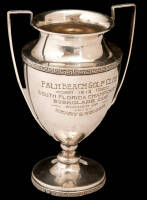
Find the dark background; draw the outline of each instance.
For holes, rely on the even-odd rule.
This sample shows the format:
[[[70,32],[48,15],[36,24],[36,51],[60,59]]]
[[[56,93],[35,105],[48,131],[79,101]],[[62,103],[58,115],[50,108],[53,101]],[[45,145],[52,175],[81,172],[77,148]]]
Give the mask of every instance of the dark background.
[[[5,138],[1,140],[2,165],[3,169],[1,172],[4,176],[3,186],[6,191],[5,196],[9,195],[13,198],[18,199],[24,198],[29,199],[62,199],[57,197],[53,197],[47,194],[42,193],[34,188],[30,180],[32,168],[36,162],[48,156],[56,155],[60,150],[60,145],[52,138],[47,135],[39,126],[33,118],[26,104],[16,81],[11,58],[8,42],[6,12],[9,10],[16,10],[25,9],[33,11],[34,14],[44,11],[59,9],[82,9],[96,11],[110,15],[110,7],[115,4],[131,2],[136,3],[137,7],[137,17],[135,35],[131,59],[125,80],[116,102],[111,108],[102,122],[96,130],[86,139],[80,143],[78,150],[80,154],[94,159],[100,162],[105,168],[107,175],[107,182],[104,188],[98,192],[80,198],[86,200],[107,199],[131,198],[133,194],[137,195],[138,187],[142,185],[141,177],[143,176],[142,167],[143,163],[142,159],[144,151],[142,140],[144,134],[143,123],[145,108],[144,100],[145,86],[146,85],[144,76],[145,74],[145,58],[143,53],[145,45],[144,29],[146,17],[145,12],[145,0],[123,1],[113,0],[97,1],[52,1],[21,1],[17,2],[13,1],[4,1],[0,3],[0,30],[1,72],[1,117],[1,135]],[[18,15],[13,17],[12,29],[13,35],[16,58],[21,76],[22,72],[21,49],[24,44],[38,37],[38,32],[29,26],[29,17]],[[126,56],[128,52],[129,30],[131,13],[131,9],[117,10],[116,21],[116,26],[111,32],[106,34],[106,38],[116,43],[124,51],[124,59],[122,65],[123,69],[126,60]]]

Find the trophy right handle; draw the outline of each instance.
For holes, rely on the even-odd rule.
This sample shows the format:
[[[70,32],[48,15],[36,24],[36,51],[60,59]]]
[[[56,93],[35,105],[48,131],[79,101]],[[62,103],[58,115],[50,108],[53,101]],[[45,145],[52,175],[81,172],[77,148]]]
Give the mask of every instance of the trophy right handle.
[[[125,8],[132,7],[133,9],[132,21],[131,22],[130,35],[129,50],[126,63],[122,77],[122,80],[121,78],[120,83],[116,91],[111,104],[112,105],[114,104],[116,100],[120,90],[123,84],[126,74],[128,67],[128,66],[130,59],[132,48],[134,36],[135,25],[136,17],[136,5],[132,3],[127,3],[129,4],[123,4],[113,5],[111,8],[112,19],[115,21],[115,11],[116,9]]]
[[[16,62],[14,52],[12,37],[11,20],[11,15],[14,14],[29,14],[30,16],[30,22],[32,21],[33,15],[32,11],[26,10],[17,10],[19,11],[14,10],[12,11],[8,11],[7,14],[7,19],[8,33],[10,49],[12,58],[13,64],[14,69],[17,81],[20,89],[29,108],[33,116],[38,123],[42,128],[43,129],[46,131],[45,129],[40,122],[39,119],[34,110],[31,100],[28,90],[22,86],[19,75]]]

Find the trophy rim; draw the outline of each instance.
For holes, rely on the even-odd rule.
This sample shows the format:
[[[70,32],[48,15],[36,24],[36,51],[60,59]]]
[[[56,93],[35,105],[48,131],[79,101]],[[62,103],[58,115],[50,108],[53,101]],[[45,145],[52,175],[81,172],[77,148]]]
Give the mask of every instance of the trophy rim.
[[[54,10],[42,12],[34,16],[31,22],[32,27],[33,27],[39,31],[43,33],[49,34],[53,34],[62,36],[77,37],[91,36],[103,34],[107,32],[113,28],[115,24],[113,18],[107,15],[100,12],[91,11],[91,10],[73,9],[57,9],[59,10]],[[75,33],[61,33],[49,31],[45,30],[41,28],[44,25],[48,25],[45,20],[45,17],[52,14],[56,13],[60,14],[72,13],[70,14],[78,12],[81,14],[87,14],[92,17],[93,14],[93,21],[95,17],[100,17],[102,21],[103,20],[101,23],[99,22],[92,23],[92,21],[88,20],[89,25],[90,24],[97,25],[101,25],[103,28],[103,30],[92,33],[79,33],[81,34]],[[67,21],[56,22],[58,21],[54,21],[49,24],[58,23],[64,23]],[[64,20],[66,20],[65,18]],[[86,25],[86,22],[85,23]],[[40,24],[42,25],[39,25]]]

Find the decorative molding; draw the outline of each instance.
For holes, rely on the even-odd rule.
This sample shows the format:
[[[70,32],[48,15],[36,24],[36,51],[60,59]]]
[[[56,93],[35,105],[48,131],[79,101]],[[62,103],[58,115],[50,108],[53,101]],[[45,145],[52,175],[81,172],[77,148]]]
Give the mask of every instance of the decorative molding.
[[[48,63],[48,65],[46,64],[40,64],[32,61],[24,56],[23,57],[24,62],[28,65],[28,66],[33,68],[37,70],[52,74],[60,75],[73,76],[77,76],[88,75],[102,73],[111,70],[115,68],[120,64],[121,60],[122,59],[119,59],[116,61],[109,64],[99,66],[95,66],[98,64],[94,63],[89,63],[89,67],[88,65],[87,67],[88,63],[80,63],[80,67],[78,67],[79,63],[64,63],[64,67],[63,68],[63,63]],[[86,68],[85,66],[86,64]]]
[[[106,177],[104,177],[104,178],[101,183],[100,183],[96,186],[92,188],[87,189],[82,191],[81,189],[81,191],[71,192],[59,191],[50,189],[40,185],[32,176],[31,178],[32,182],[35,187],[39,190],[43,192],[47,193],[54,196],[63,197],[77,197],[87,195],[97,191],[101,189],[104,185],[106,181]]]

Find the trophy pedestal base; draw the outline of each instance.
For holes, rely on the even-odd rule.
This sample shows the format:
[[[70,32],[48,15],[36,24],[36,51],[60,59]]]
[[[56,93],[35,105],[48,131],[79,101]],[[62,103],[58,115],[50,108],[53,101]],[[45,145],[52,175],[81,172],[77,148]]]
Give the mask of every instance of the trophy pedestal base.
[[[38,189],[42,191],[50,194],[55,196],[66,197],[74,197],[86,195],[97,191],[103,187],[105,183],[106,179],[105,172],[103,168],[100,164],[93,160],[86,158],[80,159],[79,163],[71,164],[66,164],[59,162],[58,161],[55,157],[50,157],[52,158],[47,158],[43,160],[42,160],[35,165],[32,172],[32,177],[31,177],[33,185]]]

